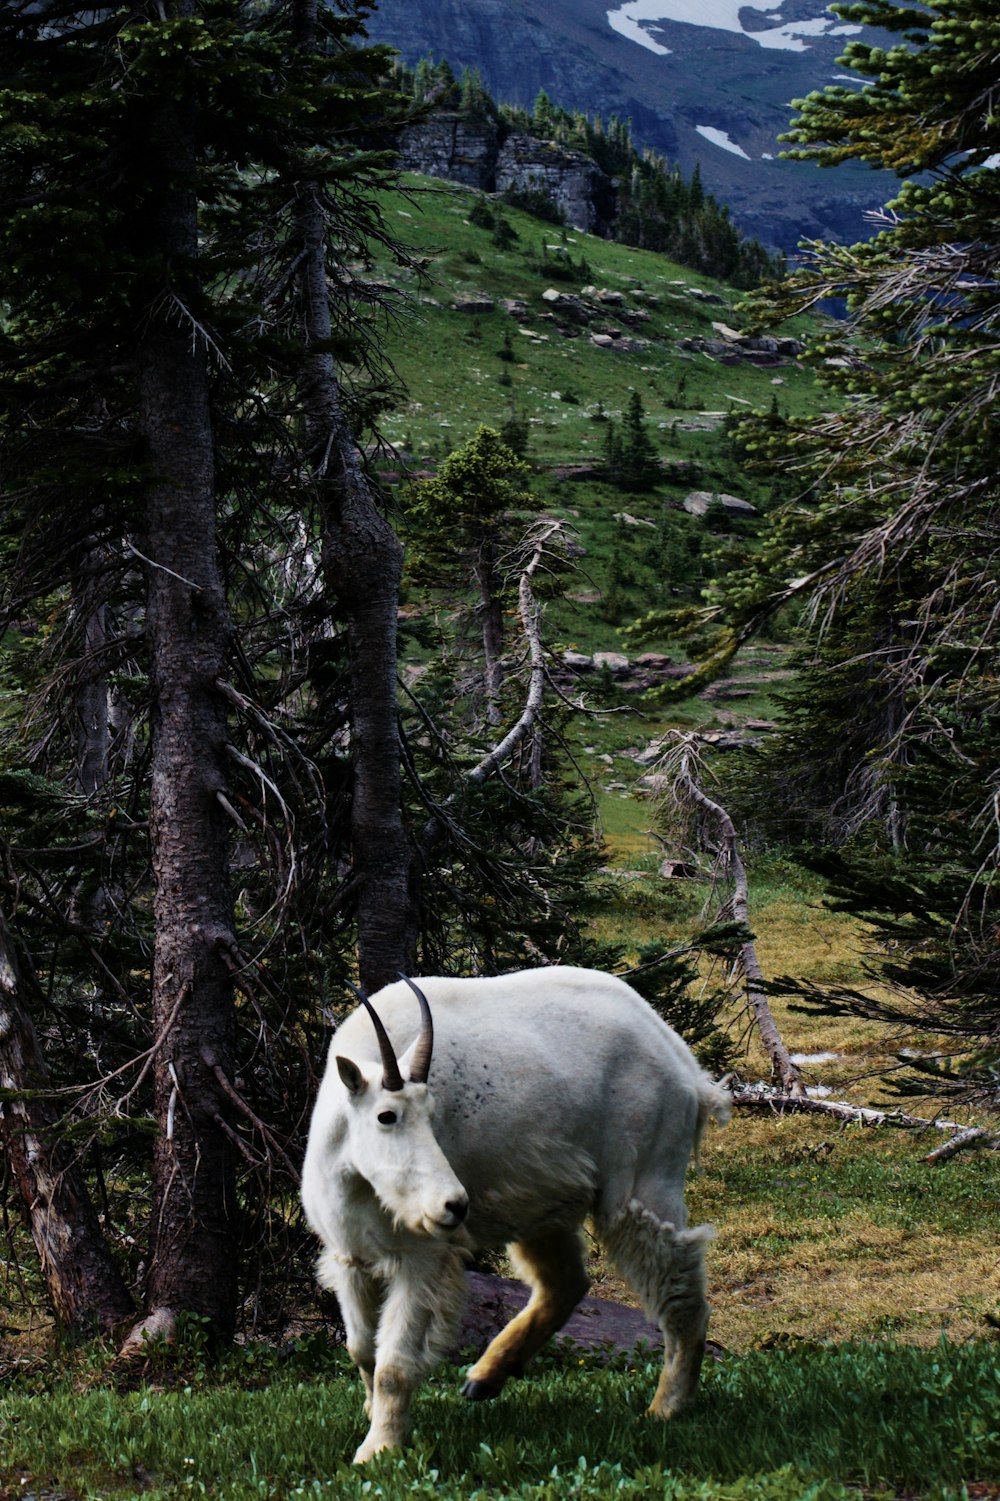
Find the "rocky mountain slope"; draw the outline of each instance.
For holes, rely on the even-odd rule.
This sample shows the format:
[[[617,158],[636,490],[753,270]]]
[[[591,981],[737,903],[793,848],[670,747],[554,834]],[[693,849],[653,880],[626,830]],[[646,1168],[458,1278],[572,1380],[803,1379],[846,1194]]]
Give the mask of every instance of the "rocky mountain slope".
[[[846,76],[836,60],[857,28],[838,20],[821,0],[761,0],[760,8],[726,0],[547,0],[543,7],[526,0],[381,0],[366,25],[372,39],[394,45],[409,66],[428,54],[448,60],[454,69],[477,68],[494,98],[529,106],[542,88],[562,108],[631,119],[636,141],[657,150],[690,174],[698,161],[706,187],[730,208],[739,227],[769,246],[791,251],[801,238],[859,239],[867,233],[864,213],[890,198],[896,179],[863,167],[841,166],[832,174],[809,164],[779,160],[779,135],[789,125],[791,100]]]

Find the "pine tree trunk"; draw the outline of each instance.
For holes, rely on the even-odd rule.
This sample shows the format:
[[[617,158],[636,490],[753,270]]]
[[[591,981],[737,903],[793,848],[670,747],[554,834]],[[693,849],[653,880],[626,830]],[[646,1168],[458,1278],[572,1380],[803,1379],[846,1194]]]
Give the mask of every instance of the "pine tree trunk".
[[[17,966],[5,921],[0,914],[0,1091],[0,1138],[37,1252],[53,1309],[59,1321],[69,1327],[107,1332],[132,1314],[132,1302],[108,1249],[82,1174],[71,1150],[59,1140],[56,1110],[41,1092],[46,1085],[46,1071],[35,1029],[21,999]]]
[[[344,411],[340,386],[329,346],[331,325],[326,274],[325,214],[318,190],[308,181],[297,184],[296,230],[303,249],[297,276],[305,351],[301,388],[309,459],[320,504],[323,572],[328,589],[348,618],[353,778],[351,829],[353,871],[357,889],[358,954],[361,983],[373,991],[412,966],[415,943],[415,917],[411,890],[413,853],[402,817],[397,685],[397,614],[403,550],[391,526],[379,511]],[[316,48],[316,0],[295,0],[296,43],[304,53]]]
[[[82,624],[82,661],[75,693],[76,725],[76,780],[83,797],[94,798],[107,782],[111,730],[106,651],[108,640],[107,618],[108,608],[100,578],[100,553],[94,549],[85,556],[83,567],[73,579],[73,611]],[[98,933],[104,925],[107,909],[107,896],[101,878],[88,873],[79,883],[73,895],[70,912],[73,918],[91,933]]]
[[[163,1041],[155,1057],[155,1111],[158,1129],[154,1153],[154,1190],[147,1328],[169,1334],[178,1312],[204,1314],[227,1333],[234,1324],[236,1292],[237,1216],[233,1151],[226,1129],[229,1106],[212,1070],[216,1064],[232,1078],[236,1021],[227,956],[234,943],[226,819],[217,798],[225,789],[227,726],[223,700],[216,686],[223,673],[229,628],[216,560],[212,448],[204,349],[193,348],[189,331],[160,327],[148,335],[141,364],[141,420],[157,481],[147,490],[142,550],[147,559],[147,636],[152,678],[152,741],[150,833],[154,881],[153,1033]]]
[[[233,1329],[236,1309],[238,1226],[233,1149],[228,1128],[229,1106],[212,1069],[234,1075],[235,1015],[228,958],[234,941],[226,817],[217,798],[226,789],[227,733],[225,706],[216,684],[223,676],[230,631],[216,554],[213,439],[210,416],[207,345],[190,309],[197,306],[197,204],[192,190],[194,121],[185,103],[162,102],[158,114],[153,167],[161,184],[150,229],[176,280],[152,309],[140,348],[140,425],[153,478],[145,492],[140,542],[147,582],[146,638],[152,673],[150,837],[154,882],[153,1019],[156,1134],[147,1318],[127,1340],[126,1352],[140,1348],[143,1334],[171,1335],[181,1312],[206,1316],[224,1335]]]

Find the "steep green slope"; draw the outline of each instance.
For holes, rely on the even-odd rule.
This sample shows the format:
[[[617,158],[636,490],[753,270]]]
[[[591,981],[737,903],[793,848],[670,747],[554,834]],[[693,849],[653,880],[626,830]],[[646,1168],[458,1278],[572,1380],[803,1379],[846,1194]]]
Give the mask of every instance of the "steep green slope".
[[[637,660],[645,649],[669,650],[674,666],[659,666],[659,680],[679,673],[683,649],[663,639],[637,645],[624,635],[629,625],[653,607],[696,601],[734,552],[753,547],[761,516],[778,496],[772,476],[749,474],[730,437],[728,415],[772,407],[808,415],[830,400],[796,358],[765,349],[743,349],[712,325],[740,330],[739,292],[675,265],[663,257],[553,226],[457,186],[430,179],[409,179],[408,189],[385,200],[386,220],[427,262],[422,278],[380,259],[374,275],[406,293],[406,315],[388,334],[388,352],[408,390],[381,425],[398,452],[376,461],[395,487],[409,557],[420,547],[410,525],[408,476],[426,473],[485,424],[501,429],[514,414],[522,423],[532,473],[526,482],[541,514],[558,518],[576,535],[576,571],[545,599],[544,639],[556,653],[627,652],[630,670],[586,668],[563,686],[595,707],[616,708],[612,716],[575,720],[567,732],[599,797],[606,830],[619,850],[644,847],[651,811],[633,796],[644,770],[634,753],[671,723],[722,730],[768,711],[768,694],[783,678],[780,650],[767,643],[745,654],[731,681],[689,702],[655,710],[640,694],[653,677]],[[620,431],[630,395],[641,395],[647,431],[663,464],[658,482],[639,493],[612,487],[601,474],[609,425]],[[404,672],[419,671],[428,660],[416,623],[441,606],[446,619],[453,601],[438,596],[433,607],[408,568],[405,584]],[[683,505],[693,490],[736,497],[756,508],[693,514]]]
[[[409,398],[384,421],[386,435],[415,458],[439,456],[464,442],[481,422],[500,427],[514,411],[529,422],[529,458],[543,466],[586,463],[601,457],[604,437],[594,412],[620,416],[632,390],[640,391],[649,427],[667,459],[701,446],[685,430],[713,428],[728,412],[769,407],[776,395],[780,406],[794,412],[817,410],[821,402],[811,376],[790,359],[763,365],[737,356],[734,344],[724,356],[681,347],[682,339],[722,343],[714,322],[739,330],[738,292],[674,264],[657,253],[636,250],[575,231],[566,232],[506,206],[488,205],[468,190],[432,179],[410,178],[410,193],[393,195],[386,202],[387,223],[428,262],[424,279],[381,263],[377,274],[401,286],[410,299],[406,317],[388,337],[388,350],[407,389]],[[512,234],[473,221],[499,216]],[[554,302],[553,291],[584,304]]]

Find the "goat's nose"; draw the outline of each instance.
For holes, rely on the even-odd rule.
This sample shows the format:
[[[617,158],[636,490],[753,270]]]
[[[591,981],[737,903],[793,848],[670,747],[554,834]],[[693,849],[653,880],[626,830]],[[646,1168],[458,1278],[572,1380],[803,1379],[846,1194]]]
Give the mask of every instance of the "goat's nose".
[[[464,1196],[459,1199],[455,1199],[446,1202],[445,1208],[454,1220],[455,1224],[461,1223],[467,1215],[469,1206],[469,1202],[467,1197]]]

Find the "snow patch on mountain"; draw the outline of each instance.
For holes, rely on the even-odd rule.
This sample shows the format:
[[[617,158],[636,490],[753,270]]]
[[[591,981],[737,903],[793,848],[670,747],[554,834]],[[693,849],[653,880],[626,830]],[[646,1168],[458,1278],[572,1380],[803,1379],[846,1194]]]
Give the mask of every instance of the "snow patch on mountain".
[[[713,144],[733,153],[748,161],[752,159],[746,151],[737,143],[732,140],[726,132],[715,127],[700,124],[695,127],[698,134]]]
[[[809,20],[783,22],[781,16],[782,3],[757,7],[747,5],[744,0],[628,0],[625,4],[607,12],[608,23],[614,31],[660,55],[668,55],[672,50],[654,39],[647,28],[658,29],[663,22],[680,23],[742,34],[762,47],[793,51],[805,51],[812,39],[853,34],[862,30],[857,26],[840,24],[834,17],[825,15]],[[748,29],[741,18],[746,11],[752,16],[774,18],[779,24],[758,29]]]

